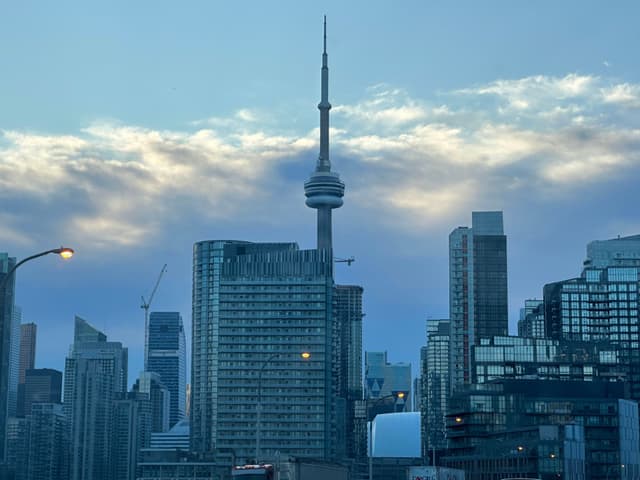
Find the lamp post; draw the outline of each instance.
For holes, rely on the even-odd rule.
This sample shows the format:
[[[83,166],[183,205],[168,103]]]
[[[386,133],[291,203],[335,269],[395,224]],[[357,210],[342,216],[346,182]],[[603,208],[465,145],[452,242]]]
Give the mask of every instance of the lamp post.
[[[275,353],[263,361],[258,373],[257,395],[256,416],[256,436],[255,459],[256,464],[259,464],[260,448],[261,426],[262,402],[262,375],[265,369],[270,362],[281,355],[280,353]],[[305,351],[300,353],[300,357],[305,360],[308,360],[311,356],[310,352]]]
[[[70,248],[61,247],[59,248],[53,249],[38,253],[25,258],[13,266],[7,273],[0,283],[0,292],[1,290],[4,294],[4,290],[11,277],[17,268],[23,264],[27,262],[46,255],[51,254],[56,254],[60,255],[63,259],[67,259],[71,258],[74,254],[74,250]]]
[[[74,250],[70,248],[60,247],[35,254],[25,258],[9,269],[0,282],[0,304],[2,307],[2,311],[0,311],[0,317],[4,316],[6,309],[5,300],[6,302],[6,288],[18,267],[27,262],[49,254],[57,254],[66,259],[70,258],[74,255]],[[6,416],[0,422],[0,433],[3,437],[0,443],[0,463],[4,463],[6,456]],[[8,347],[9,337],[8,333],[9,329],[4,328],[3,338],[0,341],[0,350],[4,351],[3,356],[8,359]],[[1,415],[6,415],[6,411],[5,413]]]
[[[371,415],[372,410],[379,404],[383,401],[389,398],[394,398],[394,412],[397,399],[402,399],[406,396],[404,392],[397,392],[397,393],[384,396],[377,399],[372,405],[367,407],[367,412],[369,437],[368,466],[368,476],[369,480],[373,480],[373,464],[372,457],[373,459],[372,428],[372,423],[375,417]]]

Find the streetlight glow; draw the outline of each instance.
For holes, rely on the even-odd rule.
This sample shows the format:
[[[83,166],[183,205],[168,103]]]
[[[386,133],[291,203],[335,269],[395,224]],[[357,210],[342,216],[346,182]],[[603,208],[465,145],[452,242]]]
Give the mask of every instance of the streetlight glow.
[[[403,392],[399,392],[397,395],[398,398],[401,399],[405,397],[405,393]]]
[[[70,248],[62,247],[55,253],[58,253],[63,259],[67,259],[71,258],[74,254],[74,250]]]

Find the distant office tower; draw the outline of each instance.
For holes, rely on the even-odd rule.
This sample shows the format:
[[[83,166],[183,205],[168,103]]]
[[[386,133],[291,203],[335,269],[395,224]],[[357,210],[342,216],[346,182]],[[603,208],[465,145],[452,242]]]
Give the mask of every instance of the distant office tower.
[[[299,250],[295,243],[254,243],[235,241],[206,241],[195,244],[194,251],[191,442],[194,452],[234,451],[238,460],[255,459],[257,439],[260,443],[259,460],[274,459],[277,451],[283,456],[330,458],[339,447],[335,442],[333,362],[332,344],[333,300],[332,256],[330,251]],[[300,356],[304,351],[312,354],[307,361]]]
[[[10,479],[21,480],[27,480],[27,469],[29,460],[28,451],[31,424],[29,419],[12,417],[7,419],[7,444],[6,461],[10,474],[5,476]]]
[[[506,239],[503,230],[503,221],[502,212],[472,212],[472,228],[458,227],[449,235],[450,291],[450,334],[451,338],[450,363],[451,389],[455,389],[458,385],[469,384],[471,377],[471,348],[482,338],[508,334],[507,272]]]
[[[113,401],[119,399],[126,392],[128,363],[128,351],[118,342],[107,342],[107,336],[79,317],[75,317],[74,342],[71,346],[70,353],[65,362],[64,395],[64,411],[70,422],[70,437],[71,451],[70,480],[109,480],[111,452],[111,426],[113,418]]]
[[[161,381],[168,389],[170,393],[169,427],[185,417],[186,391],[186,349],[185,336],[182,318],[178,312],[151,312],[149,319],[148,360],[148,371],[156,373],[160,376]]]
[[[7,421],[10,362],[11,328],[12,323],[15,292],[15,274],[7,279],[7,273],[15,266],[16,262],[15,258],[9,257],[7,253],[0,253],[0,464],[2,463],[6,453]]]
[[[403,412],[408,412],[412,411],[411,402],[411,389],[412,385],[411,364],[403,362],[391,363],[387,362],[387,352],[365,352],[365,397],[369,402],[370,417],[380,413]]]
[[[151,432],[164,432],[169,431],[170,393],[167,387],[162,383],[159,375],[153,372],[141,372],[140,376],[133,387],[133,391],[146,394],[149,398],[151,405]]]
[[[20,355],[21,329],[22,311],[19,306],[14,305],[12,314],[11,333],[8,388],[8,417],[14,417],[17,415],[18,393],[19,373]]]
[[[111,427],[111,480],[137,480],[137,467],[140,449],[149,447],[151,432],[151,404],[147,393],[131,392],[125,398],[114,401],[114,409]]]
[[[30,434],[28,450],[28,469],[27,480],[69,480],[69,430],[68,420],[63,411],[63,406],[58,403],[34,403],[29,413],[30,429]]]
[[[638,291],[640,287],[640,235],[611,240],[592,242],[587,246],[587,259],[580,277],[549,284],[544,286],[544,313],[546,333],[550,338],[557,339],[592,341],[609,341],[620,346],[621,363],[629,368],[627,380],[630,384],[632,398],[640,400],[640,317],[638,313]]]
[[[362,354],[362,302],[363,288],[356,285],[336,285],[334,293],[335,301],[335,353],[337,369],[336,374],[338,379],[336,384],[338,388],[337,397],[345,399],[345,419],[344,424],[346,428],[345,439],[347,448],[346,457],[355,458],[360,452],[366,448],[366,424],[358,424],[355,414],[357,401],[363,401]]]
[[[518,336],[522,337],[545,338],[544,321],[544,313],[543,300],[537,299],[526,299],[524,308],[520,308],[520,317],[518,323]]]
[[[423,390],[422,415],[424,423],[424,431],[425,457],[429,450],[437,450],[446,448],[445,425],[445,417],[447,409],[450,389],[449,374],[449,338],[450,321],[446,319],[427,320],[427,344],[424,350],[421,376],[423,380]]]
[[[24,392],[24,411],[26,415],[30,414],[33,403],[61,403],[62,381],[62,372],[52,369],[35,369],[27,370],[25,377]]]
[[[25,415],[24,402],[24,393],[25,373],[27,370],[35,368],[36,337],[37,331],[37,326],[34,322],[20,325],[20,344],[19,361],[18,384],[17,416],[21,417]]]

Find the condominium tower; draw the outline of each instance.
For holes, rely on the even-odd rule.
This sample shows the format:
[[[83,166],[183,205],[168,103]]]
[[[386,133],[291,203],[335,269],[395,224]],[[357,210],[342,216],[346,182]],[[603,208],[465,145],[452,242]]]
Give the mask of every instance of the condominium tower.
[[[452,391],[461,385],[470,383],[472,368],[471,348],[483,338],[508,334],[507,273],[506,238],[503,229],[503,219],[502,212],[472,212],[472,227],[458,227],[449,235],[450,291],[450,375]]]
[[[64,413],[70,423],[70,443],[71,449],[70,480],[110,480],[111,452],[111,430],[114,402],[127,392],[128,351],[118,342],[108,342],[105,334],[97,330],[81,317],[75,317],[74,341],[65,362],[64,387]]]

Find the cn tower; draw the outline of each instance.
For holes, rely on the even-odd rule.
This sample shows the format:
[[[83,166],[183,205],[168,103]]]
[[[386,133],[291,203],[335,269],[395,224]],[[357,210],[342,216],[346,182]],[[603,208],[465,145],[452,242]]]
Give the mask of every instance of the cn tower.
[[[315,170],[304,184],[304,188],[306,199],[306,205],[311,208],[317,209],[317,249],[332,250],[332,209],[342,207],[345,184],[340,179],[338,173],[331,171],[331,165],[329,157],[329,113],[331,106],[328,100],[328,71],[326,41],[326,15],[324,21],[324,50],[322,56],[321,83],[321,100],[318,106],[320,113],[320,151]]]

